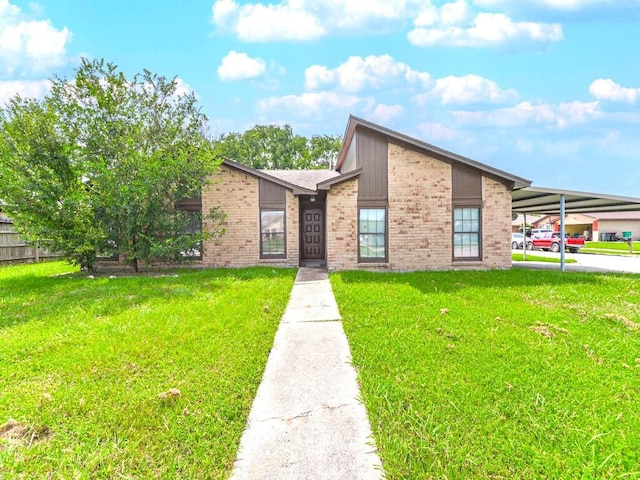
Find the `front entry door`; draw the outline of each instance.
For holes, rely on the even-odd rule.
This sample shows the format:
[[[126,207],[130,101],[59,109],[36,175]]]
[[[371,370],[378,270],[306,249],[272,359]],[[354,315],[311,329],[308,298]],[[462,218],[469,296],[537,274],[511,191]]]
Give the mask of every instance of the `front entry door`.
[[[302,227],[302,231],[303,259],[324,259],[324,236],[323,213],[322,209],[307,209],[303,211]]]

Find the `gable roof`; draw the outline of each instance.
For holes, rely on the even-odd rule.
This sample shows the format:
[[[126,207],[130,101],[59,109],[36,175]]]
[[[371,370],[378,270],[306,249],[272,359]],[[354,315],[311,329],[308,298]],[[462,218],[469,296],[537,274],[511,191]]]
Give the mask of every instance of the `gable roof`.
[[[334,170],[259,170],[263,173],[279,179],[285,182],[310,190],[317,190],[317,185],[326,181],[340,176],[340,173]]]
[[[357,117],[350,115],[343,139],[343,145],[336,164],[335,170],[340,171],[349,149],[351,143],[358,128],[364,128],[386,137],[388,141],[405,146],[412,149],[451,163],[455,163],[476,169],[488,175],[504,181],[511,182],[514,189],[531,186],[531,181],[479,162],[443,149],[406,135]]]
[[[272,182],[290,190],[296,195],[317,195],[319,190],[329,190],[331,186],[353,178],[360,174],[361,169],[343,174],[334,170],[258,170],[227,158],[223,158],[222,164],[253,176],[259,178]]]
[[[625,212],[593,212],[586,215],[593,217],[599,220],[640,220],[640,211],[629,211]]]

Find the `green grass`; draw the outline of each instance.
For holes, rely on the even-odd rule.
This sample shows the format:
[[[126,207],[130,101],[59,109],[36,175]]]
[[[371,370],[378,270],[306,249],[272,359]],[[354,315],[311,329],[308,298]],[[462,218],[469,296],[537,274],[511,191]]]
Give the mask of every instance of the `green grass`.
[[[347,272],[332,274],[331,279],[349,341],[378,448],[389,479],[640,479],[640,276],[610,275],[517,269],[504,271],[465,271],[397,274],[385,273]]]
[[[585,243],[585,247],[581,249],[581,252],[599,253],[604,254],[610,253],[617,254],[629,254],[629,244],[625,242],[595,242],[591,241]],[[640,242],[637,241],[632,243],[633,254],[640,254]]]
[[[0,440],[0,478],[89,478],[94,479],[172,478],[205,479],[228,477],[257,387],[295,276],[295,270],[250,269],[167,272],[165,276],[97,277],[93,279],[79,274],[52,276],[74,270],[62,263],[0,268],[0,426],[12,418],[21,424],[18,438]],[[161,399],[159,393],[178,388],[180,396]]]
[[[526,261],[531,261],[551,263],[560,263],[560,257],[546,257],[527,253],[526,257]],[[519,253],[512,253],[512,261],[525,261],[523,254]],[[565,258],[565,263],[577,263],[578,260]]]

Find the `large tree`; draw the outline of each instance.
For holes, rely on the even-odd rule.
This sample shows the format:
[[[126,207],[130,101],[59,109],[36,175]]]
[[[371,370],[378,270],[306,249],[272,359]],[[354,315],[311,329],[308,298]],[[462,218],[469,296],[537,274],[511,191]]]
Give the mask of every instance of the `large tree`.
[[[199,196],[208,176],[216,167],[211,143],[203,134],[207,119],[198,109],[194,93],[180,93],[176,79],[168,79],[145,70],[128,80],[112,63],[83,60],[74,79],[53,78],[50,93],[42,100],[14,97],[0,112],[0,202],[21,233],[31,242],[37,242],[85,268],[92,269],[98,255],[123,255],[127,263],[138,269],[139,261],[181,261],[187,252],[198,248],[202,240],[219,233],[220,211],[205,212],[205,217],[211,218],[208,230],[192,227],[201,223],[201,212],[186,212],[174,208],[180,199]]]
[[[223,134],[215,143],[216,153],[220,156],[226,157],[257,169],[316,169],[329,168],[334,165],[341,147],[341,138],[337,136],[318,135],[307,138],[293,133],[291,126],[263,125],[258,125],[242,133],[235,133]]]

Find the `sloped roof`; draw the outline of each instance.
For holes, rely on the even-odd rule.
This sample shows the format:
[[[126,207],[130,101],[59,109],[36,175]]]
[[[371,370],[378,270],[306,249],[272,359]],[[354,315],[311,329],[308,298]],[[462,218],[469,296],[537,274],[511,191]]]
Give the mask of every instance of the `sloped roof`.
[[[343,174],[334,170],[259,170],[234,161],[224,157],[222,164],[251,175],[257,178],[261,178],[282,186],[290,190],[296,195],[317,195],[318,190],[328,190],[331,186],[346,180],[352,179],[360,173],[360,169],[356,171]]]
[[[512,225],[515,226],[521,226],[524,221],[524,215],[520,213],[518,213],[518,215],[516,219],[512,221]],[[531,215],[527,215],[527,222],[528,224],[532,224],[540,220],[542,217]]]
[[[317,191],[317,185],[326,181],[340,176],[340,173],[334,170],[259,170],[260,172],[305,189]]]
[[[600,220],[640,220],[640,211],[629,211],[625,212],[593,212],[586,215],[593,217]]]
[[[335,169],[340,171],[352,140],[358,127],[368,129],[386,137],[394,143],[398,143],[429,155],[437,157],[448,162],[455,163],[476,169],[493,177],[513,183],[513,188],[521,188],[530,186],[532,182],[523,178],[443,149],[433,145],[360,118],[350,115],[343,139],[343,145],[338,158]]]

